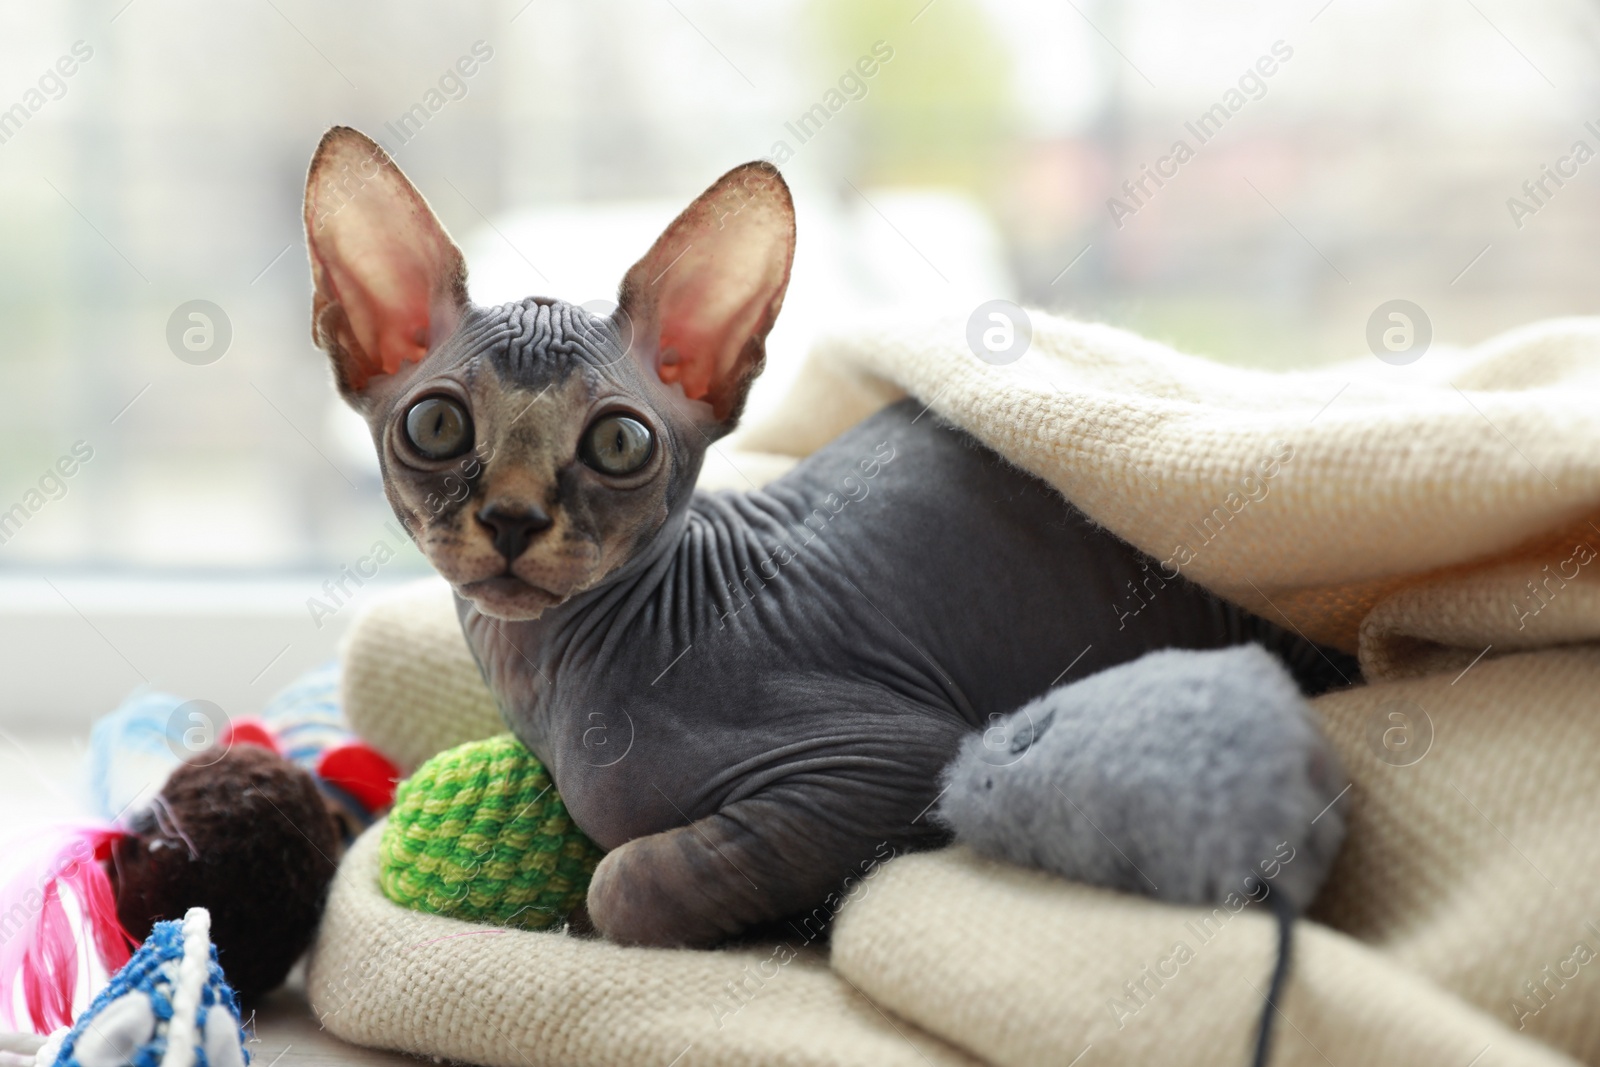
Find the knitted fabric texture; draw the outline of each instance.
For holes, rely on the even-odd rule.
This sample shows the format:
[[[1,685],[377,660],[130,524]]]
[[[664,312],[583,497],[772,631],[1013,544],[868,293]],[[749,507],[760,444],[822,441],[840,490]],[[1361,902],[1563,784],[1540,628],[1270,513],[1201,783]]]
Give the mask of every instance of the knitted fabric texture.
[[[1488,656],[1600,637],[1600,568],[1566,564],[1582,537],[1600,547],[1600,319],[1560,319],[1527,325],[1463,351],[1436,344],[1416,363],[1397,368],[1369,356],[1304,372],[1272,373],[1225,366],[1107,326],[1034,313],[1032,346],[1015,362],[998,366],[973,357],[961,319],[888,321],[840,331],[818,343],[785,401],[772,415],[730,439],[727,448],[804,457],[885,404],[910,394],[1021,468],[1051,484],[1096,522],[1184,576],[1306,636],[1361,653],[1366,679],[1462,670],[1492,643]],[[1542,567],[1568,583],[1559,596],[1533,596],[1525,583],[1555,583]]]
[[[380,881],[385,895],[403,906],[469,921],[538,930],[560,923],[582,902],[603,851],[573,824],[542,763],[510,734],[457,746],[429,760],[401,785],[380,841]]]
[[[828,969],[826,951],[814,944],[743,943],[714,951],[642,948],[568,935],[565,931],[501,931],[395,905],[378,888],[380,829],[374,828],[359,838],[344,860],[306,976],[306,992],[319,1025],[348,1042],[397,1050],[410,1056],[500,1067],[665,1067],[678,1057],[675,1067],[973,1067],[977,1062],[911,1024],[887,1016]]]
[[[50,1042],[35,1061],[57,1067],[102,1067],[111,1062],[134,1067],[245,1067],[250,1058],[241,1028],[238,998],[225,979],[209,936],[209,917],[204,908],[194,908],[183,919],[158,922],[140,948],[95,997],[69,1032]]]

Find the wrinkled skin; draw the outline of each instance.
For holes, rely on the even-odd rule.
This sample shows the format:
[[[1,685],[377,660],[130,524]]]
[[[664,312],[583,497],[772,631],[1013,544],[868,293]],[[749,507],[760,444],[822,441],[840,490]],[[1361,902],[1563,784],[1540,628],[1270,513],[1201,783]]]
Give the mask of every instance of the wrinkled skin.
[[[785,916],[808,938],[825,926],[843,885],[893,854],[945,840],[929,815],[941,772],[965,737],[1053,686],[1162,647],[1213,648],[1256,638],[1282,652],[1311,688],[1339,681],[1323,653],[1181,580],[1163,578],[1153,561],[1094,525],[1056,493],[908,400],[870,418],[764,489],[710,495],[693,489],[706,450],[733,427],[787,282],[795,229],[787,191],[774,169],[754,164],[730,172],[689,207],[623,281],[619,310],[608,319],[545,297],[485,310],[465,302],[464,266],[418,193],[354,131],[335,130],[323,141],[308,181],[307,220],[317,291],[315,336],[331,352],[342,391],[370,422],[394,511],[456,593],[464,633],[511,728],[546,764],[577,824],[610,852],[597,870],[587,904],[595,927],[615,941],[656,945],[706,945]],[[407,412],[427,396],[446,396],[470,414],[470,453],[432,461],[407,442]],[[649,430],[649,460],[618,477],[585,460],[584,441],[600,419],[621,413]],[[1154,597],[1135,617],[1120,614],[1131,581]],[[503,515],[532,516],[532,536],[507,540]]]

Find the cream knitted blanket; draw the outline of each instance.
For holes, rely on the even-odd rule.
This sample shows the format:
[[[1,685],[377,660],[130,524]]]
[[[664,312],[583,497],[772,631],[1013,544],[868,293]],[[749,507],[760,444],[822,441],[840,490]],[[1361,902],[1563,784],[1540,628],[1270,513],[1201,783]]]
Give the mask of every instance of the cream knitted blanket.
[[[1600,581],[1600,322],[1543,323],[1460,353],[1436,349],[1408,368],[1367,360],[1313,372],[1274,374],[1223,368],[1115,330],[1035,315],[1031,351],[1006,367],[973,358],[960,321],[889,326],[821,344],[784,409],[717,456],[726,477],[756,483],[778,466],[772,455],[803,456],[882,404],[908,392],[1066,494],[1094,519],[1180,572],[1312,637],[1359,649],[1369,685],[1317,701],[1352,779],[1349,838],[1323,896],[1299,934],[1297,963],[1281,1008],[1276,1064],[1528,1064],[1600,1062],[1600,899],[1600,853],[1590,826],[1600,803]],[[360,1042],[491,1064],[899,1063],[1108,1064],[1244,1064],[1272,950],[1267,916],[1166,906],[977,861],[960,850],[896,859],[874,872],[840,915],[828,967],[803,952],[777,967],[776,947],[705,953],[624,949],[547,934],[490,933],[392,907],[376,893],[367,839],[342,868],[308,977],[312,1001],[334,1032]],[[347,652],[347,707],[359,731],[408,766],[449,744],[501,728],[461,641],[442,585],[377,608],[356,627]],[[1141,610],[1137,589],[1117,611]]]

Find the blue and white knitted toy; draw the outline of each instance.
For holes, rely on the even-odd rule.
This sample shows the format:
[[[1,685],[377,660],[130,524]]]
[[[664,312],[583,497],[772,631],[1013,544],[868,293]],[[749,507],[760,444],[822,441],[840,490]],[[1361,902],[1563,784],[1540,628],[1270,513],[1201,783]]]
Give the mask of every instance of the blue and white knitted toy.
[[[225,980],[210,939],[210,915],[204,908],[191,908],[183,919],[159,922],[134,956],[117,972],[70,1029],[63,1027],[45,1038],[10,1034],[0,1039],[0,1062],[46,1067],[245,1067],[249,1063],[235,994]]]
[[[91,734],[86,780],[95,812],[100,818],[113,819],[134,808],[145,806],[169,773],[185,758],[215,744],[233,719],[242,717],[238,708],[231,714],[206,701],[191,701],[181,696],[142,688],[130,694],[121,705],[95,722]],[[331,661],[303,675],[273,697],[258,716],[270,726],[285,757],[315,774],[318,760],[327,751],[353,738],[338,701],[340,667]]]

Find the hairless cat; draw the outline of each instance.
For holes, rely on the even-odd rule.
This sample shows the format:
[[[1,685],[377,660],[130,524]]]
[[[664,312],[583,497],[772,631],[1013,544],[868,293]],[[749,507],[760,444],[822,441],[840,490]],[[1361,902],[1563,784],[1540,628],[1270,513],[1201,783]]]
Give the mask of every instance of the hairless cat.
[[[467,641],[511,729],[546,764],[576,823],[607,850],[587,897],[592,922],[609,939],[648,945],[708,945],[765,922],[807,911],[888,854],[947,841],[950,832],[932,817],[944,770],[967,739],[1055,687],[1161,649],[1207,650],[1256,641],[1279,655],[1308,692],[1354,678],[1350,657],[1311,644],[1178,577],[1159,575],[1149,557],[1094,524],[1052,488],[1008,463],[914,399],[895,404],[862,422],[767,486],[743,492],[696,492],[705,452],[734,428],[786,290],[796,236],[791,196],[775,168],[753,163],[731,170],[680,214],[622,281],[618,311],[605,317],[545,296],[485,309],[469,303],[463,258],[423,199],[379,147],[352,129],[327,133],[311,166],[304,208],[315,284],[313,336],[330,353],[340,392],[369,422],[393,511],[454,591]],[[1130,582],[1153,593],[1149,607],[1132,616],[1117,609]],[[1304,758],[1290,777],[1326,773]],[[1326,781],[1303,793],[1322,803]]]

